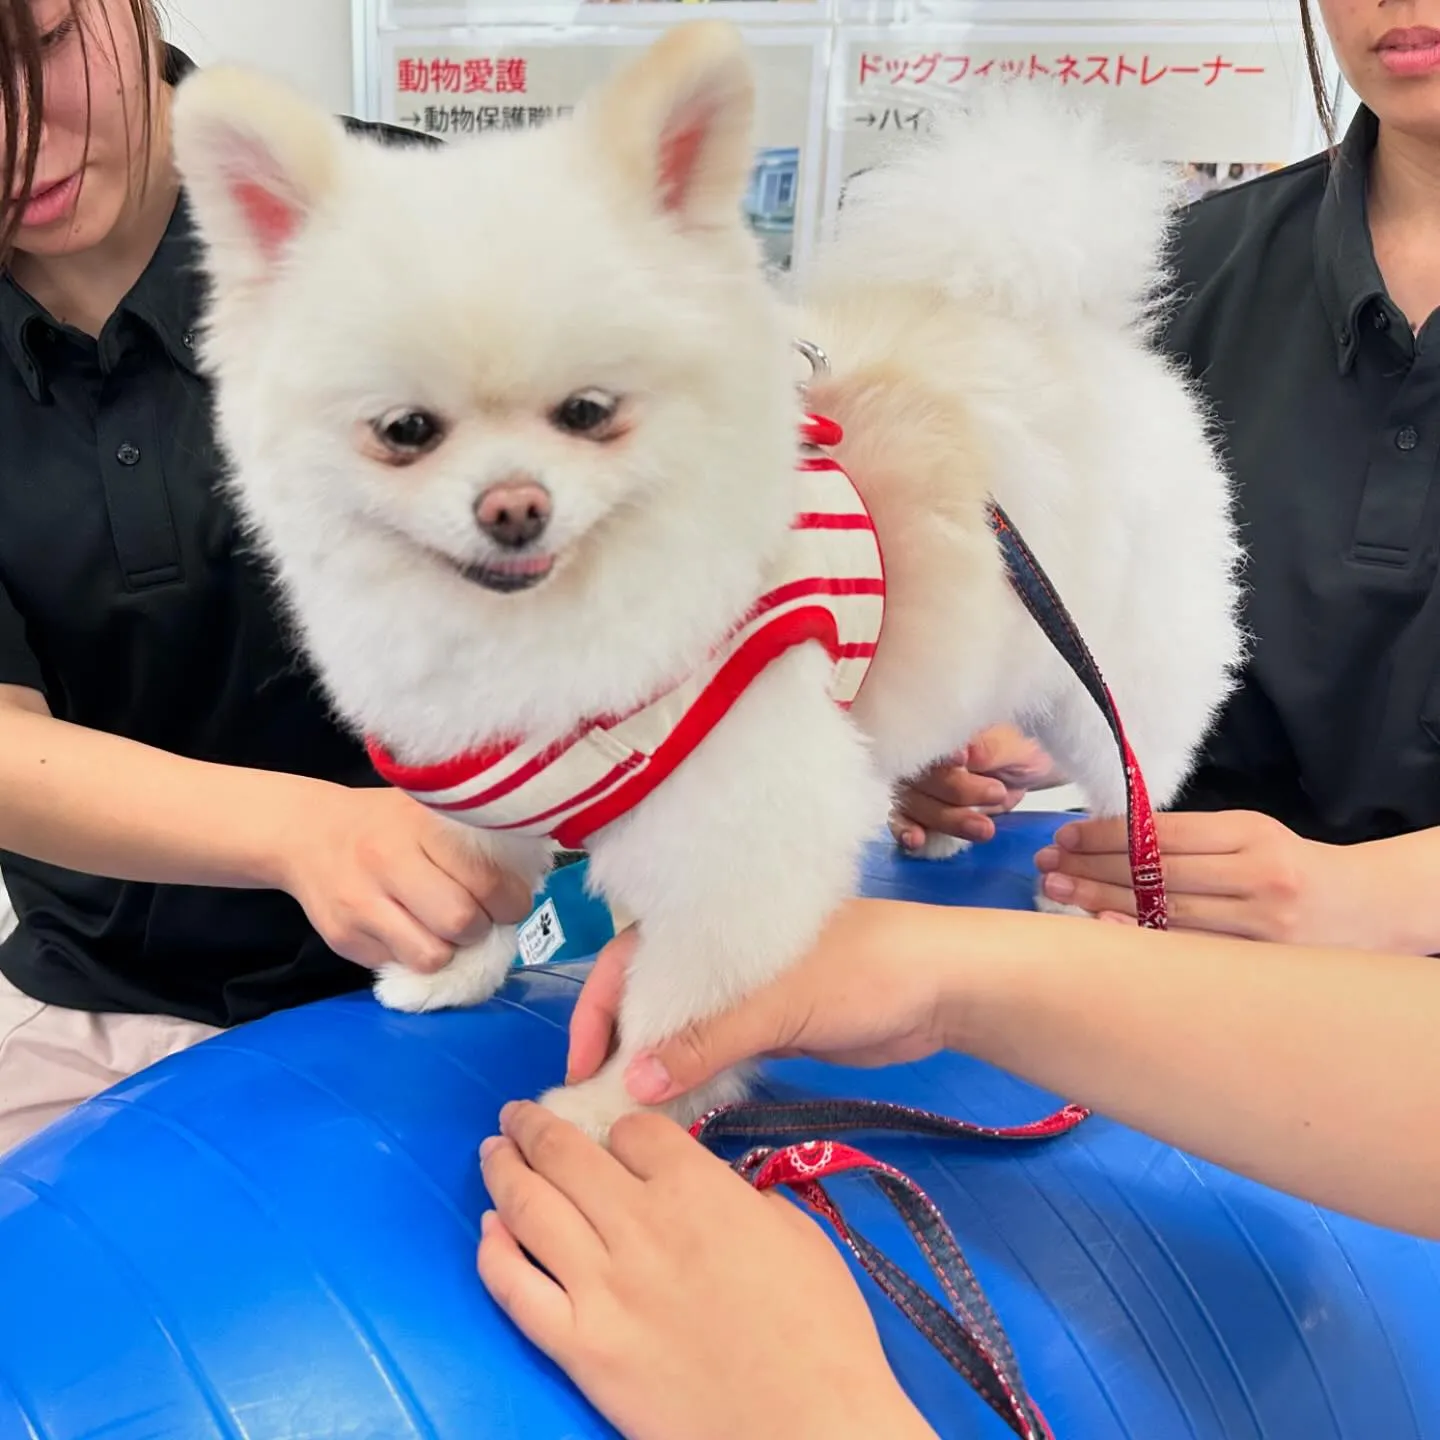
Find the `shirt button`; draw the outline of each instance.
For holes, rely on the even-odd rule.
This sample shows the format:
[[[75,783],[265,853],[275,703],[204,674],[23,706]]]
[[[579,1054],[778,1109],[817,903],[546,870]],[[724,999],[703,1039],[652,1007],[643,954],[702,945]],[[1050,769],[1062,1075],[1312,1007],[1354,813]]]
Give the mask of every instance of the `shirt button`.
[[[1374,313],[1373,319],[1374,329],[1381,331],[1387,331],[1390,325],[1390,317],[1388,311],[1382,306],[1376,309]]]
[[[187,349],[192,349],[195,342],[195,333],[191,330],[186,330],[181,337],[183,346]]]
[[[1419,438],[1417,430],[1411,426],[1407,426],[1400,429],[1396,435],[1395,440],[1396,447],[1402,451],[1410,451],[1416,448]]]
[[[122,465],[129,467],[138,463],[141,457],[139,449],[131,443],[125,442],[118,447],[116,453],[116,459]]]

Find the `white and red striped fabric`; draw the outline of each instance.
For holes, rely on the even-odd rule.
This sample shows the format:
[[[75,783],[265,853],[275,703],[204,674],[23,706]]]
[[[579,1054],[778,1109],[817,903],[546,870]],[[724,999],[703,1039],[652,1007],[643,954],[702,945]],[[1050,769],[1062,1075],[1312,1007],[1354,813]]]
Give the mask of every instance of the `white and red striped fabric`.
[[[832,698],[847,709],[861,690],[880,636],[886,599],[883,561],[873,522],[850,477],[821,448],[839,443],[841,432],[833,422],[810,416],[803,433],[806,445],[799,462],[799,506],[786,552],[764,594],[701,669],[625,715],[595,718],[558,741],[504,740],[435,766],[409,767],[398,763],[376,740],[369,743],[370,758],[381,776],[428,806],[478,828],[551,838],[572,849],[637,805],[694,751],[766,665],[799,644],[819,642],[833,658]]]

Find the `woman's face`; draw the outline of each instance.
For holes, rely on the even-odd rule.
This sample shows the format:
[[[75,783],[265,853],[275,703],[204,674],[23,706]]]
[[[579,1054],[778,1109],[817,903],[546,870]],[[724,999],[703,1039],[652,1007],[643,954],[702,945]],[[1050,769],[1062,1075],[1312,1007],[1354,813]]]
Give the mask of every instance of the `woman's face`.
[[[1440,141],[1440,0],[1320,0],[1321,14],[1340,68],[1349,86],[1383,124]]]
[[[143,181],[145,165],[145,97],[141,46],[151,42],[137,33],[129,0],[9,0],[30,4],[45,51],[42,128],[34,181],[14,239],[17,252],[50,257],[88,250],[108,237]]]

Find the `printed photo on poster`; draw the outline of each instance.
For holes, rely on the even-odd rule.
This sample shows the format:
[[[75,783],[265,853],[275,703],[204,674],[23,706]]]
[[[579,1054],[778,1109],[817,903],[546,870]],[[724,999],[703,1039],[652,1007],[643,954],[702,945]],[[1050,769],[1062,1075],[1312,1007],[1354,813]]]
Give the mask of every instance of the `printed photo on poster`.
[[[1185,162],[1177,164],[1182,176],[1183,198],[1186,203],[1196,200],[1213,191],[1231,188],[1285,167],[1285,162],[1251,163],[1241,162],[1220,163],[1214,162]]]
[[[1233,38],[1147,39],[1141,32],[1093,26],[1057,35],[1053,28],[1024,33],[1024,38],[1003,38],[976,25],[897,34],[896,29],[848,32],[835,50],[825,208],[831,214],[841,203],[846,181],[882,160],[889,148],[929,128],[936,114],[960,107],[983,85],[1007,81],[1057,87],[1083,104],[1100,106],[1119,133],[1131,135],[1153,159],[1165,161],[1177,155],[1226,155],[1238,158],[1221,166],[1226,184],[1233,163],[1250,169],[1298,158],[1321,143],[1303,83],[1303,54],[1272,33],[1263,38],[1240,29]],[[1197,170],[1194,184],[1209,176]]]
[[[464,32],[464,45],[445,34],[387,36],[383,119],[441,138],[530,129],[571,114],[584,94],[656,37],[657,31],[576,29],[539,32],[498,27]],[[749,36],[757,80],[756,159],[744,202],[746,216],[762,247],[768,267],[787,272],[810,244],[820,187],[819,158],[823,134],[824,84],[823,50],[814,34],[774,30]]]

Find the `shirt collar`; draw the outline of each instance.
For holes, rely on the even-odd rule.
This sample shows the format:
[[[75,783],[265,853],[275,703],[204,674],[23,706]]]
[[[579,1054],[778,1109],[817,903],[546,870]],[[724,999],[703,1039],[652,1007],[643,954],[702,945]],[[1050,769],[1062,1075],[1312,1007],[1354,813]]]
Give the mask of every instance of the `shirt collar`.
[[[1336,346],[1339,371],[1346,374],[1355,360],[1360,316],[1367,305],[1386,296],[1385,286],[1375,258],[1367,219],[1367,187],[1369,170],[1379,125],[1373,113],[1361,106],[1334,158],[1316,221],[1314,247],[1317,286]]]
[[[192,373],[199,373],[195,353],[195,329],[203,295],[199,248],[187,203],[182,193],[152,259],[104,329],[100,338],[101,361],[108,366],[116,357],[124,318],[131,315],[152,331],[175,362]],[[48,350],[36,342],[47,327],[56,327],[56,321],[7,273],[0,275],[0,343],[34,399],[41,400],[47,388],[43,360]],[[195,69],[194,64],[183,52],[167,45],[164,57],[165,82],[175,86]]]

